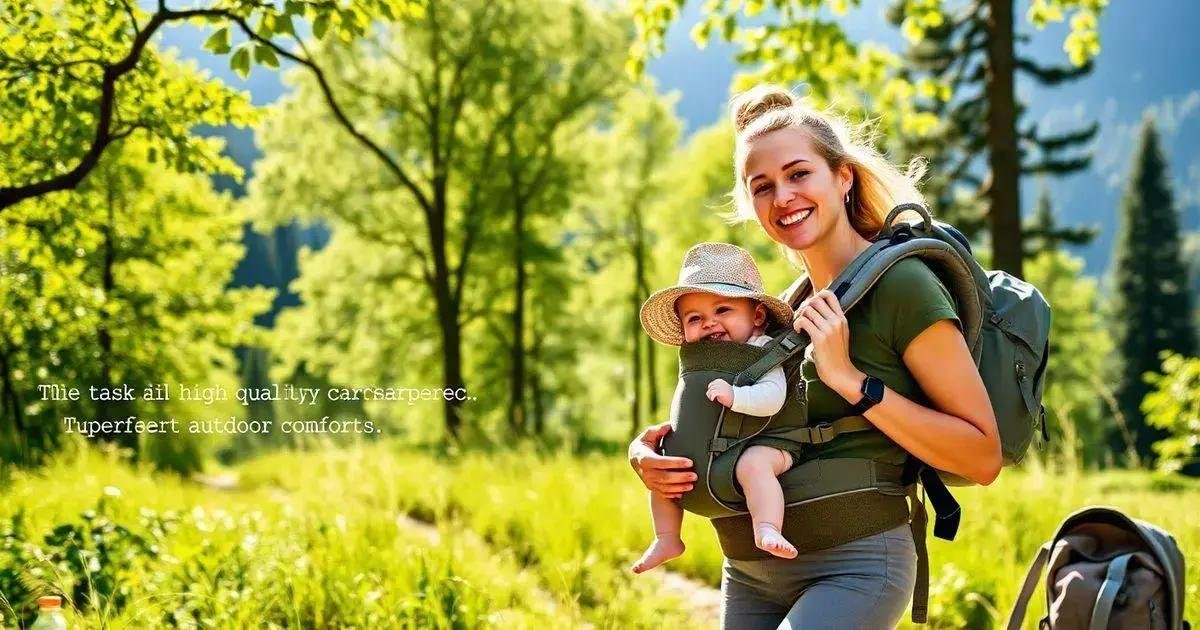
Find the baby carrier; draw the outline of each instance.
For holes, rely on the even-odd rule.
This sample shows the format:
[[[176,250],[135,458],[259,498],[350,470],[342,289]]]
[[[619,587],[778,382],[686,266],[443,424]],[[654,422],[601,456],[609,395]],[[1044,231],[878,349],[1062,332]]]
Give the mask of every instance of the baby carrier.
[[[683,509],[711,519],[726,558],[755,559],[770,557],[755,547],[745,499],[733,475],[737,459],[756,436],[771,436],[804,445],[823,444],[845,433],[876,430],[863,415],[812,425],[808,421],[804,385],[799,370],[809,338],[789,328],[768,332],[774,339],[763,347],[715,341],[702,341],[681,345],[679,379],[671,407],[672,432],[663,439],[663,454],[692,459],[699,482],[679,499]],[[949,225],[932,221],[925,207],[912,203],[899,205],[890,212],[881,235],[830,284],[844,312],[853,308],[890,266],[905,258],[916,255],[934,271],[954,298],[966,340],[987,388],[999,427],[1005,465],[1020,463],[1039,425],[1045,438],[1044,413],[1040,401],[1048,348],[1050,308],[1036,288],[1001,271],[985,271],[973,258],[966,238]],[[913,622],[925,622],[928,581],[924,505],[915,488],[919,480],[936,512],[934,535],[952,541],[960,519],[959,506],[945,486],[969,483],[953,475],[933,469],[910,457],[907,466],[896,466],[861,458],[833,458],[806,460],[780,476],[786,506],[782,533],[802,552],[821,549],[910,522],[918,555],[918,577],[912,612]],[[777,415],[764,419],[734,412],[706,398],[707,384],[719,377],[738,385],[747,385],[781,364],[789,381],[786,402]],[[780,296],[795,308],[812,288],[804,277]],[[920,214],[920,223],[894,222],[906,210]]]

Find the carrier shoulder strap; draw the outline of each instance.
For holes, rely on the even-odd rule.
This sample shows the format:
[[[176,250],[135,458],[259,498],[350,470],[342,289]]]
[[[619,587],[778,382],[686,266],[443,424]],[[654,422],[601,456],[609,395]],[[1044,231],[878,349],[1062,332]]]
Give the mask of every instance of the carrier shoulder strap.
[[[856,258],[830,285],[838,299],[843,312],[848,312],[869,292],[888,269],[902,259],[913,256],[936,261],[950,271],[949,289],[958,303],[968,347],[976,348],[982,321],[982,306],[977,295],[971,270],[952,246],[936,238],[911,238],[905,235],[910,233],[897,231],[893,236],[878,240]],[[737,375],[734,384],[739,386],[756,382],[768,372],[794,356],[803,352],[810,342],[807,334],[789,330],[786,334],[768,343],[763,357]],[[811,284],[806,276],[793,284],[784,295],[794,309],[811,290]]]

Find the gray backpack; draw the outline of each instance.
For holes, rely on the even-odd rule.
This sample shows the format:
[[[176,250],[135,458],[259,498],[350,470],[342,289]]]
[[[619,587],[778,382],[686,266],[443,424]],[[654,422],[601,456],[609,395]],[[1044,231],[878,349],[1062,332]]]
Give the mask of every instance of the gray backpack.
[[[853,307],[887,269],[903,258],[919,256],[939,277],[956,300],[956,308],[968,344],[990,398],[1000,434],[1004,466],[1020,463],[1039,428],[1044,439],[1048,439],[1041,401],[1049,349],[1051,307],[1036,287],[1000,270],[984,270],[974,257],[966,238],[953,226],[932,220],[926,208],[916,203],[905,203],[894,208],[887,217],[885,231],[870,248],[858,256],[830,285],[845,311]],[[811,290],[807,278],[802,276],[783,296],[795,308]],[[897,216],[906,211],[917,212],[922,222],[893,224]],[[970,485],[965,479],[938,470],[940,478],[949,485]],[[830,423],[834,434],[845,432],[836,427],[841,420]],[[861,424],[857,420],[848,419],[847,428]],[[756,368],[750,375],[756,380],[760,373]]]
[[[1101,630],[1114,629],[1179,630],[1191,627],[1182,618],[1184,607],[1184,558],[1172,535],[1153,525],[1130,517],[1113,508],[1087,507],[1067,517],[1052,538],[1040,548],[1026,576],[1008,623],[1008,630],[1020,630],[1029,601],[1049,561],[1045,583],[1047,615],[1039,621],[1042,630]]]

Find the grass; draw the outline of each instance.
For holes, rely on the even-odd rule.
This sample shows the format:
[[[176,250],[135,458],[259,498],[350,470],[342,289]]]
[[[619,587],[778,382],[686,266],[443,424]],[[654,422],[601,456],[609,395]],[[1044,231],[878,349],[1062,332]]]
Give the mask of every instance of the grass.
[[[71,596],[73,621],[90,627],[681,627],[691,622],[686,603],[662,594],[654,574],[634,576],[627,569],[651,538],[645,495],[623,458],[599,455],[468,454],[451,459],[383,444],[309,453],[279,453],[244,464],[234,471],[241,479],[234,490],[222,491],[136,470],[89,452],[61,459],[43,470],[16,474],[0,503],[0,530],[5,522],[21,521],[25,535],[11,537],[8,551],[0,550],[0,590],[7,569],[24,595],[14,606],[25,611],[34,594],[57,592]],[[1006,618],[1029,559],[1066,514],[1086,504],[1113,505],[1173,532],[1188,558],[1188,615],[1193,620],[1200,613],[1200,523],[1191,517],[1200,503],[1200,485],[1191,480],[1121,470],[1106,472],[1006,471],[993,486],[956,489],[965,513],[958,540],[951,544],[931,538],[931,628],[998,627]],[[693,515],[684,519],[688,551],[668,567],[718,587],[721,557],[709,524]],[[46,536],[71,523],[87,537],[102,531],[103,545],[48,544]],[[1030,607],[1028,628],[1045,612],[1040,593]],[[0,612],[12,623],[13,612],[0,603]],[[18,537],[25,555],[11,551]],[[102,559],[89,568],[87,553]],[[416,526],[408,517],[436,525]]]

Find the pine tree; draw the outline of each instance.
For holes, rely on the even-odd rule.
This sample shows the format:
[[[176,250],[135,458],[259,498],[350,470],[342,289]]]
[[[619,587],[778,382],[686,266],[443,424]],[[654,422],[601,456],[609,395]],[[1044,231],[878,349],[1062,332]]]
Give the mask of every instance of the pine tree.
[[[1097,134],[1097,123],[1052,133],[1039,130],[1037,123],[1024,120],[1026,108],[1017,95],[1017,77],[1027,78],[1040,86],[1055,87],[1088,75],[1093,64],[1047,65],[1032,58],[1021,44],[1029,38],[1016,30],[1013,0],[986,0],[944,11],[944,18],[925,27],[922,37],[907,50],[905,68],[901,75],[917,84],[932,80],[918,107],[935,115],[942,122],[932,133],[904,138],[907,152],[928,158],[931,176],[925,188],[937,211],[972,236],[986,228],[990,235],[994,267],[1022,276],[1022,258],[1030,251],[1023,243],[1020,206],[1021,175],[1035,174],[1064,176],[1088,167],[1091,155],[1079,152]],[[886,16],[895,26],[904,26],[929,9],[910,0],[896,0]],[[1031,16],[1031,20],[1040,28],[1043,23]]]
[[[1145,372],[1160,372],[1160,351],[1169,350],[1192,357],[1197,351],[1196,332],[1191,321],[1192,297],[1187,280],[1187,270],[1182,260],[1179,220],[1168,178],[1166,162],[1153,119],[1148,116],[1143,123],[1130,177],[1121,204],[1121,226],[1115,252],[1115,332],[1121,365],[1116,389],[1119,406],[1132,435],[1137,453],[1143,459],[1152,459],[1151,444],[1165,436],[1163,432],[1147,425],[1139,405],[1151,388],[1144,379]],[[1112,441],[1120,450],[1124,447],[1119,432]]]
[[[1049,188],[1043,180],[1040,186],[1038,199],[1034,214],[1023,226],[1024,237],[1023,242],[1025,258],[1030,259],[1042,253],[1058,251],[1063,244],[1078,245],[1086,245],[1094,239],[1099,230],[1097,226],[1067,227],[1057,224]]]

